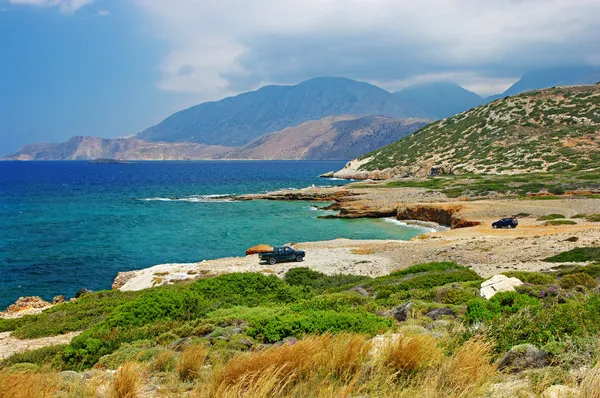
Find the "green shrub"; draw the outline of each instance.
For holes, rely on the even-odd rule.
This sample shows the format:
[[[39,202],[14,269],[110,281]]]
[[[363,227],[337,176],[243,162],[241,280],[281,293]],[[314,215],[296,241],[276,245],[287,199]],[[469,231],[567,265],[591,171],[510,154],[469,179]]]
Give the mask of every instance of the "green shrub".
[[[565,189],[561,186],[554,186],[548,188],[549,193],[551,193],[557,195],[562,195],[565,193]]]
[[[539,306],[540,302],[535,298],[525,294],[521,294],[515,291],[511,291],[509,292],[502,292],[498,293],[491,298],[489,302],[495,302],[499,304],[501,308],[502,314],[511,313],[515,313],[524,308],[535,308]]]
[[[540,347],[552,341],[567,341],[572,338],[580,338],[593,335],[597,336],[600,331],[600,299],[598,294],[576,300],[567,300],[563,305],[554,300],[545,305],[534,308],[524,307],[517,312],[491,318],[486,324],[486,335],[495,342],[498,353],[505,352],[515,345],[530,343]]]
[[[100,358],[97,364],[100,368],[116,369],[126,362],[146,362],[150,361],[159,353],[166,350],[163,348],[157,347],[153,342],[147,341],[136,341],[132,343],[125,343],[117,350],[110,355],[106,355]]]
[[[515,291],[521,294],[527,295],[531,297],[537,298],[541,298],[545,297],[552,288],[552,287],[556,285],[542,285],[525,284],[515,287]]]
[[[388,275],[390,276],[401,276],[420,273],[426,272],[441,271],[465,268],[453,262],[434,262],[416,265],[415,265],[402,270],[393,272]]]
[[[316,310],[323,311],[327,310],[344,311],[362,307],[370,301],[370,299],[359,295],[338,293],[339,294],[331,294],[319,296],[313,298],[296,304],[292,304],[290,308],[295,311],[312,311]]]
[[[457,305],[466,303],[473,299],[477,298],[479,295],[477,289],[466,289],[459,286],[451,286],[447,287],[438,288],[436,294],[436,298],[438,302],[445,304]]]
[[[65,345],[54,345],[26,351],[14,354],[11,356],[0,361],[0,369],[21,363],[28,363],[40,366],[52,363],[53,359],[64,349]]]
[[[556,282],[555,276],[538,272],[516,271],[510,271],[502,273],[508,277],[513,277],[517,278],[523,282],[535,285],[544,285],[551,284]]]
[[[87,294],[75,301],[62,304],[46,310],[40,314],[14,319],[0,320],[0,332],[13,331],[12,335],[17,338],[28,339],[58,335],[74,331],[78,331],[87,329],[101,321],[116,310],[119,306],[140,296],[143,292],[123,292],[115,290]]]
[[[569,225],[575,225],[578,223],[577,222],[570,220],[553,220],[551,221],[547,221],[543,224],[546,226],[550,226]]]
[[[538,217],[537,220],[538,221],[546,221],[551,220],[562,219],[566,218],[564,215],[560,214],[553,213],[545,216]]]
[[[578,286],[582,286],[589,289],[593,288],[597,286],[597,282],[590,275],[586,273],[573,273],[565,276],[560,279],[559,284],[562,288],[567,289],[571,289]]]
[[[477,280],[481,280],[478,274],[467,268],[463,267],[462,269],[454,270],[451,272],[436,272],[420,274],[410,277],[380,277],[365,285],[375,291],[377,299],[386,299],[392,294],[403,290],[420,289],[428,289],[456,282],[463,282]]]
[[[562,276],[575,273],[585,273],[589,275],[594,278],[600,278],[600,264],[592,264],[585,266],[579,266],[560,271],[558,273],[559,276]]]
[[[544,261],[551,262],[581,262],[596,261],[600,261],[600,247],[582,247],[563,252],[557,255],[546,258]]]
[[[600,222],[600,214],[593,214],[585,217],[586,221],[591,222]]]
[[[290,285],[294,286],[307,287],[318,293],[321,293],[326,290],[349,285],[354,285],[371,279],[371,277],[355,275],[345,275],[341,274],[332,276],[329,276],[317,271],[313,271],[305,267],[300,267],[289,270],[284,277],[284,281]]]
[[[467,308],[465,313],[465,317],[468,322],[472,323],[485,321],[493,319],[497,315],[501,312],[501,305],[497,302],[491,302],[485,299],[481,298],[477,298],[470,300],[467,304]]]
[[[382,318],[366,312],[338,312],[329,310],[327,311],[313,311],[305,313],[280,315],[272,318],[266,318],[251,327],[248,331],[249,335],[261,341],[272,343],[291,336],[300,337],[306,334],[317,333],[321,334],[327,332],[335,333],[345,331],[373,335],[385,332],[391,327],[392,323],[391,319]]]

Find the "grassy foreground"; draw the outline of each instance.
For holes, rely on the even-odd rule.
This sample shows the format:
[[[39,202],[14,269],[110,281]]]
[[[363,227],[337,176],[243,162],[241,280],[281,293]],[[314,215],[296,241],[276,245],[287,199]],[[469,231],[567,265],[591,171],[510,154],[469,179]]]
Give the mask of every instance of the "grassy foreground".
[[[132,397],[136,396],[253,397],[372,396],[391,397],[462,397],[489,396],[491,386],[517,374],[522,383],[519,392],[539,394],[554,384],[572,387],[578,396],[598,396],[600,389],[600,369],[595,368],[600,330],[600,295],[596,291],[600,265],[560,266],[548,273],[508,272],[526,283],[513,292],[499,293],[488,301],[479,297],[480,278],[475,272],[451,262],[421,264],[378,278],[347,275],[328,276],[302,268],[291,269],[283,279],[251,273],[225,275],[188,284],[155,288],[140,292],[100,292],[87,295],[73,303],[61,304],[39,315],[12,320],[0,320],[0,331],[13,331],[13,337],[30,338],[56,335],[68,331],[85,330],[67,346],[53,346],[14,355],[0,362],[0,397],[97,396]],[[532,344],[545,354],[542,368],[501,360],[512,347]],[[571,261],[584,253],[594,258],[595,251],[584,248],[562,254]],[[575,377],[572,369],[589,369]]]

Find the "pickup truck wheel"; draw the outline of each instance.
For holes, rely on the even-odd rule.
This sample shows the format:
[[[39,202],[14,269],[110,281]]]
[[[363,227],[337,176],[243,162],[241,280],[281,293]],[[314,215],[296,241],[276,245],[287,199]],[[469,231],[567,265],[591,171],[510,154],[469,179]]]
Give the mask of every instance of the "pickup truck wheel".
[[[303,260],[303,256],[299,255],[296,257],[296,261],[298,262],[302,262]]]
[[[493,229],[497,229],[497,225],[493,225]]]
[[[276,263],[276,259],[274,257],[270,257],[272,258],[269,258],[268,262],[270,265],[274,265]]]

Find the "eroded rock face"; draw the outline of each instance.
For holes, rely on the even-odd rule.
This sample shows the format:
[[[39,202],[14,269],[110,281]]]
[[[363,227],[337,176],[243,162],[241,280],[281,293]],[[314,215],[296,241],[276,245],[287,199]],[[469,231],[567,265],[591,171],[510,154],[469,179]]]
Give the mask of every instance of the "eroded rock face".
[[[504,275],[496,275],[491,278],[481,283],[480,293],[482,297],[489,300],[492,297],[499,292],[511,291],[515,291],[515,287],[518,286],[523,285],[523,282],[517,278],[513,277],[510,278]]]
[[[256,246],[254,246],[246,250],[246,256],[261,253],[273,252],[273,247],[269,245],[265,244],[260,244]]]
[[[64,303],[66,301],[65,296],[61,295],[58,295],[53,298],[52,304],[54,305]]]
[[[133,271],[129,271],[125,272],[119,272],[112,285],[112,289],[116,289],[115,290],[119,289],[123,286],[131,279],[135,276],[135,272]]]
[[[464,228],[479,225],[481,222],[465,220],[457,214],[463,207],[455,205],[449,206],[414,205],[398,207],[396,218],[399,220],[415,220],[428,222],[432,222],[443,225],[448,226],[452,229]]]
[[[42,309],[48,308],[52,306],[52,304],[44,300],[38,296],[32,296],[28,297],[21,297],[13,304],[8,307],[4,312],[0,313],[0,315],[5,316],[15,315],[27,312],[28,313],[41,312]]]
[[[546,367],[549,363],[548,354],[544,351],[540,350],[531,344],[524,344],[518,345],[510,349],[500,361],[498,365],[498,370],[506,369],[515,372],[519,372],[526,369]]]

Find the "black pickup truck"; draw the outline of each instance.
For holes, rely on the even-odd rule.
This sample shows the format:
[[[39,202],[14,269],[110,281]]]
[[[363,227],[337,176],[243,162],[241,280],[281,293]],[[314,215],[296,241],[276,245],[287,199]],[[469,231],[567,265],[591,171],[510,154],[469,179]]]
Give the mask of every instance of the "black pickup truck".
[[[259,259],[273,265],[278,262],[295,261],[299,262],[303,261],[305,256],[305,251],[295,250],[290,247],[286,246],[281,247],[274,247],[273,252],[269,252],[259,253]]]

